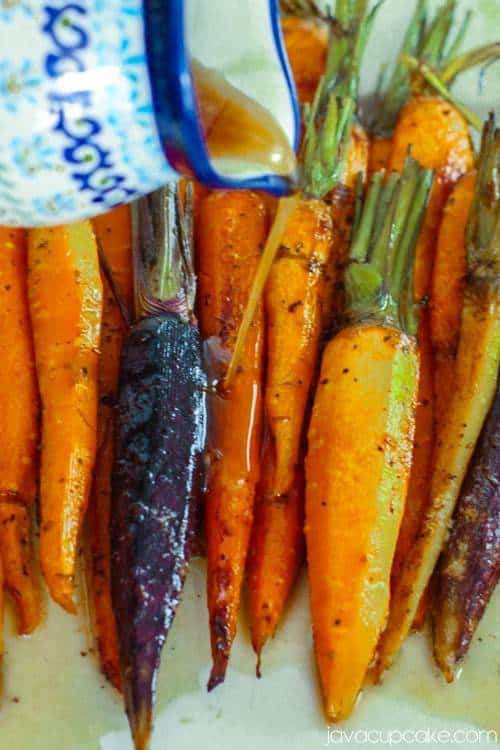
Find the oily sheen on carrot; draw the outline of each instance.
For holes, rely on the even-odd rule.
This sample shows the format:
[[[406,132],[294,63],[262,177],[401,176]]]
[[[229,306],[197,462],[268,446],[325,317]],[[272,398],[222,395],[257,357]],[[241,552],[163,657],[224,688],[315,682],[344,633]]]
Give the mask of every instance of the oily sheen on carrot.
[[[262,478],[258,488],[248,563],[248,599],[252,645],[258,657],[257,673],[260,677],[260,656],[263,646],[274,634],[297,576],[304,552],[303,526],[304,514],[303,478],[300,471],[297,471],[293,483],[285,494],[277,495],[273,493],[274,466],[269,455],[266,451],[262,467]]]
[[[440,97],[430,96],[413,96],[406,103],[399,114],[392,140],[392,150],[390,164],[391,170],[401,170],[409,146],[412,150],[412,155],[420,164],[435,171],[435,179],[416,247],[414,283],[415,300],[423,300],[430,292],[437,236],[444,204],[455,182],[473,166],[474,157],[466,121],[454,107]],[[409,549],[418,535],[424,513],[429,501],[434,441],[433,357],[430,336],[429,312],[425,307],[421,310],[418,341],[421,358],[413,458],[407,498],[393,569],[392,584],[396,584]]]
[[[42,434],[40,490],[40,557],[43,573],[52,598],[69,612],[74,612],[73,587],[80,532],[90,490],[96,450],[97,377],[102,305],[102,288],[95,237],[89,222],[79,222],[70,225],[31,230],[29,234],[28,273],[29,302],[34,338],[36,363],[42,407]]]
[[[367,21],[364,8],[352,6],[338,30],[341,36],[340,42],[331,29],[327,69],[319,84],[310,114],[306,116],[304,145],[301,153],[305,178],[303,190],[296,207],[286,225],[264,289],[267,351],[265,393],[265,413],[268,435],[262,457],[265,470],[256,509],[249,564],[249,612],[253,646],[257,653],[259,672],[261,648],[275,631],[296,577],[301,558],[303,509],[300,485],[304,452],[304,433],[312,384],[317,374],[321,338],[332,326],[334,304],[341,295],[337,287],[345,263],[354,202],[353,189],[359,174],[366,171],[368,141],[363,129],[354,123],[353,101],[356,97],[359,58],[363,47],[359,40]],[[344,54],[338,54],[338,43],[342,44]],[[344,130],[339,125],[339,120],[344,121]]]
[[[209,446],[211,461],[206,502],[207,572],[208,601],[213,663],[209,689],[223,681],[236,629],[242,582],[253,516],[255,490],[259,475],[259,463],[262,402],[261,385],[263,370],[263,311],[260,305],[245,342],[238,369],[227,392],[213,394],[209,400]],[[228,364],[267,232],[268,221],[264,203],[257,194],[247,191],[224,192],[217,191],[205,198],[201,203],[197,239],[199,262],[199,311],[200,327],[209,355],[209,377],[221,383]]]
[[[404,312],[404,291],[408,286],[407,269],[411,268],[416,234],[423,214],[433,174],[408,159],[402,177],[392,176],[386,185],[382,172],[373,176],[350,248],[350,262],[346,270],[346,324],[325,347],[308,433],[306,464],[306,517],[305,528],[315,651],[327,719],[335,722],[344,719],[350,714],[382,632],[389,605],[391,568],[405,500],[411,460],[419,364],[415,336],[415,318],[410,309]]]
[[[462,177],[455,186],[445,205],[437,241],[431,286],[430,303],[430,331],[434,357],[433,381],[435,422],[437,431],[443,423],[451,394],[454,390],[455,374],[455,360],[458,344],[467,268],[465,241],[465,233],[467,221],[474,193],[476,174],[473,170]]]
[[[27,292],[27,257],[26,234],[22,230],[0,227],[0,356],[2,363],[0,374],[1,413],[2,427],[0,431],[0,550],[3,561],[5,586],[13,597],[17,607],[19,632],[24,634],[34,631],[41,617],[39,596],[32,569],[31,522],[29,506],[35,501],[37,482],[37,453],[39,408],[34,356]]]
[[[97,451],[94,478],[89,508],[89,524],[91,563],[89,567],[90,588],[92,597],[96,636],[102,670],[115,688],[120,689],[121,683],[116,625],[111,600],[110,575],[110,541],[109,532],[111,505],[111,479],[114,451],[114,417],[119,375],[121,350],[127,327],[115,296],[107,280],[103,274],[103,306],[98,375]],[[133,288],[131,242],[131,221],[129,206],[120,206],[94,219],[94,230],[114,279],[120,290],[128,310],[132,309]]]
[[[322,200],[301,200],[287,225],[277,257],[271,269],[265,292],[265,303],[267,338],[267,375],[265,391],[265,402],[267,423],[272,436],[275,453],[275,470],[272,490],[275,495],[286,494],[293,483],[298,462],[303,420],[311,383],[314,375],[321,331],[323,290],[326,268],[332,252],[332,219],[329,206]]]
[[[306,531],[315,649],[328,719],[338,721],[350,713],[376,645],[386,614],[388,602],[388,577],[408,479],[413,431],[413,403],[417,375],[415,351],[406,364],[404,351],[411,352],[413,345],[406,337],[381,325],[366,325],[347,328],[335,337],[325,350],[308,438],[306,513]],[[397,404],[398,392],[400,396],[406,392],[404,412]]]
[[[452,516],[474,447],[495,394],[498,376],[500,348],[500,330],[498,273],[500,265],[498,240],[499,202],[498,158],[500,151],[500,133],[495,126],[495,119],[492,114],[484,127],[478,176],[466,233],[467,259],[467,272],[455,368],[454,388],[436,446],[429,503],[423,518],[420,532],[404,563],[401,574],[393,593],[387,626],[379,644],[376,671],[378,678],[391,665],[408,632],[422,595],[427,586],[447,537]]]
[[[434,184],[422,228],[418,239],[415,263],[415,297],[421,300],[429,291],[435,251],[436,240],[444,204],[453,186],[459,178],[474,166],[474,155],[466,120],[450,103],[439,97],[422,95],[410,98],[401,111],[397,121],[392,141],[393,145],[389,166],[391,170],[401,170],[409,145],[411,148],[413,158],[423,166],[435,171]]]

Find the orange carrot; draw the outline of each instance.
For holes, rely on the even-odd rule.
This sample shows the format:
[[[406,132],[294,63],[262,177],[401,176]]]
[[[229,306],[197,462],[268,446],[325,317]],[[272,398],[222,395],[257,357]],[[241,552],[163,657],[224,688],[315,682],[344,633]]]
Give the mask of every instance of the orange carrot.
[[[385,622],[389,604],[391,567],[406,495],[412,449],[418,377],[418,360],[412,312],[405,318],[402,308],[406,280],[405,271],[411,263],[416,236],[433,177],[410,160],[404,170],[405,180],[393,177],[384,189],[380,172],[374,175],[351,247],[351,261],[346,272],[347,310],[350,322],[325,347],[308,435],[306,466],[306,538],[315,649],[327,718],[336,722],[350,715]],[[400,179],[389,205],[384,195],[396,185]],[[374,221],[383,210],[382,222]]]
[[[401,170],[409,145],[412,149],[412,156],[421,164],[427,168],[435,170],[435,181],[426,215],[417,246],[415,277],[415,294],[417,299],[421,299],[429,293],[436,240],[443,207],[451,189],[460,176],[471,169],[474,163],[474,155],[467,124],[463,116],[449,103],[439,97],[431,96],[414,96],[408,101],[400,112],[393,138],[393,146],[390,162],[390,170]]]
[[[42,441],[40,503],[41,517],[40,556],[43,573],[52,598],[72,614],[76,611],[72,596],[80,531],[89,496],[96,449],[97,377],[102,301],[102,289],[95,238],[89,222],[78,222],[71,225],[31,230],[29,234],[28,283],[31,318],[33,327],[36,363],[42,406]]]
[[[465,171],[471,168],[474,158],[466,121],[454,107],[439,97],[431,96],[412,96],[401,110],[393,136],[390,168],[398,170],[402,167],[408,147],[412,147],[412,156],[424,166],[435,170],[435,179],[429,202],[417,242],[414,279],[414,295],[417,300],[422,300],[429,294],[430,289],[437,236],[444,204],[453,185]],[[432,360],[428,311],[423,309],[417,338],[421,355],[419,388],[414,449],[408,495],[395,557],[392,578],[392,587],[396,586],[408,552],[418,535],[424,513],[429,502],[434,442],[434,414]]]
[[[325,68],[328,38],[326,25],[315,19],[306,19],[291,15],[283,17],[282,26],[287,53],[297,90],[298,99],[301,104],[310,103],[313,99],[316,88]]]
[[[103,275],[103,305],[98,383],[99,396],[97,426],[97,449],[94,479],[89,508],[89,519],[91,562],[89,574],[94,613],[96,637],[103,672],[116,689],[121,690],[121,682],[116,624],[111,602],[110,577],[110,541],[109,532],[111,501],[111,474],[114,451],[114,407],[117,390],[122,342],[126,332],[126,325],[108,280]],[[128,206],[120,206],[96,218],[93,223],[96,237],[129,311],[132,309],[132,271],[130,210]]]
[[[450,396],[454,389],[455,371],[454,365],[459,336],[467,267],[465,241],[465,232],[467,220],[474,193],[476,174],[475,170],[465,175],[458,181],[445,206],[438,235],[430,295],[430,331],[434,357],[434,405],[436,430],[443,422],[448,406]]]
[[[0,547],[4,573],[4,583],[5,587],[14,600],[18,614],[18,634],[26,635],[32,633],[39,624],[41,617],[41,605],[37,581],[33,572],[30,510],[22,505],[7,501],[0,504]]]
[[[370,141],[365,130],[359,123],[355,122],[352,127],[349,144],[347,150],[346,161],[342,177],[342,184],[353,191],[360,174],[364,184],[366,180],[369,162],[370,146]]]
[[[320,308],[325,269],[330,259],[332,247],[332,221],[329,207],[322,200],[302,200],[287,225],[278,254],[270,273],[265,293],[265,304],[267,327],[267,375],[265,393],[266,415],[274,446],[276,462],[272,491],[275,495],[287,494],[293,482],[298,462],[303,419],[310,388],[315,369],[321,331],[322,312]]]
[[[236,628],[242,582],[253,516],[255,489],[259,476],[260,433],[262,400],[261,387],[263,360],[263,314],[261,305],[247,337],[237,372],[228,391],[212,396],[209,447],[212,459],[206,503],[206,525],[208,578],[207,582],[213,664],[209,689],[223,681]],[[224,378],[267,232],[268,220],[264,203],[256,193],[241,191],[227,192],[217,191],[205,198],[201,204],[197,239],[199,256],[199,307],[200,327],[212,356],[213,377],[220,381]]]
[[[5,585],[14,598],[18,613],[20,633],[32,632],[39,623],[41,615],[39,597],[31,566],[31,524],[29,512],[25,507],[34,504],[37,488],[37,452],[39,403],[27,293],[27,261],[26,237],[24,231],[0,227],[0,355],[2,362],[0,373],[0,384],[2,423],[0,439],[0,547],[3,563]]]
[[[368,172],[370,176],[375,172],[388,168],[392,150],[392,137],[388,136],[378,136],[376,135],[371,137],[370,144],[369,155]]]
[[[4,580],[2,559],[0,554],[0,697],[2,692],[3,680],[2,668],[4,649],[4,637],[3,633],[4,629]]]
[[[303,150],[305,181],[304,192],[285,227],[280,246],[271,268],[264,294],[267,340],[267,358],[265,396],[265,414],[269,436],[262,459],[266,472],[261,488],[262,500],[257,505],[251,557],[249,563],[250,599],[250,625],[259,668],[261,648],[276,627],[298,571],[302,541],[301,527],[303,511],[297,476],[302,470],[304,429],[312,382],[316,374],[321,335],[331,324],[333,303],[350,233],[349,215],[353,208],[353,189],[360,172],[365,172],[368,153],[368,140],[362,128],[354,123],[352,99],[342,100],[343,86],[355,97],[357,86],[357,60],[363,45],[355,42],[362,33],[365,20],[364,11],[354,15],[342,40],[349,63],[341,56],[334,64],[337,40],[332,32],[329,67],[319,86],[306,127]],[[328,167],[319,153],[328,138],[332,164]],[[345,63],[348,68],[338,77],[342,82],[340,90],[334,76],[334,70]],[[344,131],[331,125],[345,118]],[[330,193],[331,201],[323,200]]]
[[[274,477],[273,465],[266,451],[266,460],[263,464],[263,476],[259,486],[249,555],[248,574],[249,605],[252,645],[258,657],[257,673],[260,677],[260,654],[264,645],[274,634],[295,581],[303,555],[304,544],[303,535],[303,480],[299,471],[286,494],[276,496],[271,489]]]
[[[452,514],[478,437],[496,391],[500,354],[500,303],[498,285],[498,275],[500,263],[496,229],[499,221],[499,203],[498,159],[500,152],[500,131],[496,130],[492,114],[483,131],[480,165],[473,203],[467,227],[467,272],[458,348],[456,353],[454,386],[444,422],[439,431],[439,439],[436,443],[429,504],[423,519],[420,532],[403,565],[401,575],[393,592],[387,626],[379,644],[376,671],[378,677],[391,665],[410,628],[422,595],[427,586],[446,539]]]
[[[430,309],[422,313],[420,328],[421,377],[420,382],[414,457],[407,501],[407,511],[403,519],[393,570],[394,583],[400,578],[402,566],[418,536],[424,514],[430,500],[430,478],[432,470],[433,436],[439,440],[439,431],[444,422],[455,380],[455,356],[457,351],[466,275],[465,227],[474,191],[475,173],[471,172],[460,178],[445,205],[436,245],[430,294]],[[429,597],[427,589],[420,601],[413,625],[413,629],[420,629],[424,625]]]

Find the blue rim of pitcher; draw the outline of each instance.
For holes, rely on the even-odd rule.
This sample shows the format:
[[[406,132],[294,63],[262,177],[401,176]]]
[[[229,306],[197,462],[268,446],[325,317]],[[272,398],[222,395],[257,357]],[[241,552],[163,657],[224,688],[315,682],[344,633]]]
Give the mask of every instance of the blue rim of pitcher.
[[[144,14],[147,61],[150,77],[153,103],[158,131],[169,163],[179,172],[192,175],[210,187],[265,190],[279,196],[290,193],[290,182],[285,176],[265,175],[240,179],[225,177],[215,170],[211,162],[197,117],[197,108],[186,46],[184,28],[184,0],[144,0]],[[294,84],[286,54],[279,21],[279,9],[278,0],[268,0],[271,25],[275,46],[289,92],[293,110],[294,130],[293,146],[297,151],[300,135],[300,116]]]

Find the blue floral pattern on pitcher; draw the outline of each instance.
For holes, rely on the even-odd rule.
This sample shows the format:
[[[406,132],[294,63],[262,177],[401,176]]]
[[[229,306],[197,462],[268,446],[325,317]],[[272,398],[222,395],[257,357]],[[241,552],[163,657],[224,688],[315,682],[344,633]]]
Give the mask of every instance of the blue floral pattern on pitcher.
[[[0,52],[0,111],[3,146],[0,152],[0,221],[14,225],[63,222],[79,217],[90,216],[155,188],[174,176],[164,157],[157,132],[150,93],[142,28],[142,1],[138,0],[23,0],[0,12],[0,50],[3,31],[6,39],[14,14],[24,39],[37,39],[36,45],[10,48],[4,58]],[[26,196],[22,206],[14,195]],[[27,114],[36,113],[35,123]]]
[[[91,216],[151,191],[178,176],[169,161],[184,173],[194,173],[213,187],[267,188],[280,194],[290,189],[287,180],[276,175],[238,176],[220,175],[212,163],[197,118],[196,96],[190,83],[190,59],[183,0],[0,0],[0,221],[15,226],[62,223]],[[277,0],[254,0],[259,6],[271,58],[275,51],[274,72],[279,86],[281,73],[291,104],[287,122],[294,123],[289,140],[296,142],[299,131],[297,113],[291,97],[290,72],[286,64],[279,30]]]

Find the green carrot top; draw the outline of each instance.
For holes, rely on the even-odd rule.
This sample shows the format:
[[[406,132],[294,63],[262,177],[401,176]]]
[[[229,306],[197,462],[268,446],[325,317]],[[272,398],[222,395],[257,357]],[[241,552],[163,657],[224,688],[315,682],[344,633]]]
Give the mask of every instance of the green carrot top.
[[[384,135],[391,132],[395,125],[399,111],[411,94],[413,73],[419,74],[413,82],[418,81],[419,85],[436,89],[436,80],[444,87],[453,83],[458,74],[476,65],[486,65],[498,59],[500,54],[500,44],[494,43],[485,45],[463,54],[458,54],[471,20],[472,12],[467,12],[456,32],[452,31],[456,24],[458,0],[448,0],[438,8],[433,17],[429,13],[428,0],[417,0],[416,7],[408,26],[399,54],[390,74],[387,67],[383,68],[377,87],[374,110],[374,115],[369,123],[370,131]],[[443,94],[438,88],[438,93]]]
[[[476,186],[466,231],[466,242],[468,257],[468,268],[469,276],[474,278],[488,281],[498,285],[500,277],[500,129],[496,127],[495,116],[491,113],[483,128]]]
[[[305,108],[305,132],[302,156],[303,172],[303,190],[306,195],[315,198],[322,198],[335,187],[342,177],[352,126],[356,112],[360,66],[366,43],[378,6],[368,11],[368,0],[336,0],[335,18],[329,18],[330,34],[325,72],[318,86],[312,106]]]
[[[384,172],[374,173],[362,205],[360,200],[350,251],[350,263],[346,271],[347,316],[352,319],[375,318],[414,334],[416,328],[412,288],[413,264],[416,242],[433,180],[433,171],[422,168],[412,157],[407,157],[402,174],[392,173],[386,179]]]

